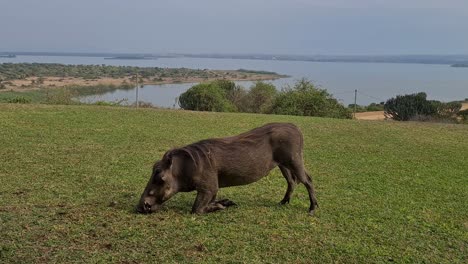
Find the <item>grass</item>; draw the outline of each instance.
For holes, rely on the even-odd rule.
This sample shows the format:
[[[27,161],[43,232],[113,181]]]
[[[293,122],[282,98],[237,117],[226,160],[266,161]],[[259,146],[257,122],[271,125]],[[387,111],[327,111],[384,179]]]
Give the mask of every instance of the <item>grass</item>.
[[[0,92],[0,103],[5,103],[15,99],[16,98],[25,98],[28,102],[37,103],[45,102],[46,100],[46,93],[42,91],[37,90],[34,90],[30,91],[26,91],[22,92],[14,91],[6,91]]]
[[[0,262],[31,263],[56,262],[87,262],[220,263],[255,263],[259,262],[280,263],[378,263],[385,262],[408,263],[466,263],[468,254],[468,162],[466,155],[468,147],[468,125],[380,122],[285,116],[196,112],[87,106],[24,105],[0,104]],[[149,215],[135,214],[133,210],[148,179],[153,162],[171,147],[184,145],[200,139],[233,135],[268,122],[291,121],[301,128],[305,137],[305,163],[315,182],[320,207],[313,218],[307,215],[308,201],[304,186],[297,187],[290,205],[278,206],[286,188],[285,181],[276,169],[267,177],[252,185],[222,189],[218,197],[233,199],[239,206],[215,213],[201,216],[189,214],[195,193],[179,194],[169,201],[161,213]]]
[[[72,104],[70,103],[78,104],[79,102],[73,99],[77,97],[89,95],[97,95],[120,89],[126,90],[130,89],[134,89],[134,87],[127,85],[108,85],[100,84],[98,85],[88,86],[70,85],[65,87],[49,88],[25,91],[6,91],[0,92],[0,103],[7,103],[17,98],[23,98],[29,102],[33,103],[54,104]]]

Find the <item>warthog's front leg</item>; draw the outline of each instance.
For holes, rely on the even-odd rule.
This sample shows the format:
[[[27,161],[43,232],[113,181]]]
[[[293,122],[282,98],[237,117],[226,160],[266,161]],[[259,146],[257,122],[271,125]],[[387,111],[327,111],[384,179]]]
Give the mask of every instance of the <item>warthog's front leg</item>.
[[[197,193],[197,196],[192,208],[192,213],[200,214],[212,212],[220,210],[225,209],[225,207],[222,203],[211,202],[213,198],[216,194],[216,192],[208,191],[200,191],[200,189]]]

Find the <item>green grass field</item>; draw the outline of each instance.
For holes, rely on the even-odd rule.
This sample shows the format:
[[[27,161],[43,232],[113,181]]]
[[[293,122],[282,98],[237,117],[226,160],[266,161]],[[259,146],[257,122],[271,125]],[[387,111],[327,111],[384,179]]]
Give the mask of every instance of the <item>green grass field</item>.
[[[28,105],[0,104],[0,263],[82,262],[165,263],[243,263],[267,262],[272,263],[379,263],[384,262],[407,263],[468,263],[468,125],[380,122],[284,116],[193,112],[115,107]],[[282,121],[295,123],[302,129],[305,139],[305,164],[314,179],[320,207],[313,218],[306,213],[309,205],[305,189],[302,185],[297,188],[289,205],[278,205],[286,189],[286,182],[277,169],[259,182],[246,186],[221,189],[218,198],[229,198],[239,205],[223,211],[201,216],[189,214],[196,193],[179,194],[167,203],[162,212],[149,215],[134,214],[134,207],[149,178],[152,164],[168,149],[206,138],[233,135],[266,123]]]

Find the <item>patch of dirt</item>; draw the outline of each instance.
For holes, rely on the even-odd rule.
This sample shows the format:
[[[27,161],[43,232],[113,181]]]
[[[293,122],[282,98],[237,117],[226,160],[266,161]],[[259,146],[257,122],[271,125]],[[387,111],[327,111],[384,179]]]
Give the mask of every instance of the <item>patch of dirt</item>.
[[[356,119],[361,120],[385,120],[384,111],[372,111],[370,112],[366,112],[356,113]]]

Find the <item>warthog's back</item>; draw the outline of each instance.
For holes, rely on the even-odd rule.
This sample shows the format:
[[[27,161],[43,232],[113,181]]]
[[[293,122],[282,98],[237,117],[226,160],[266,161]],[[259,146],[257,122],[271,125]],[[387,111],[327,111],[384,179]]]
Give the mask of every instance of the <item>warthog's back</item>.
[[[268,172],[280,163],[290,162],[294,157],[301,158],[303,142],[301,131],[295,125],[287,123],[271,123],[236,136],[202,141],[197,144],[206,144],[214,167],[217,172],[219,181],[219,186],[222,187],[248,184],[256,181],[268,174]]]

